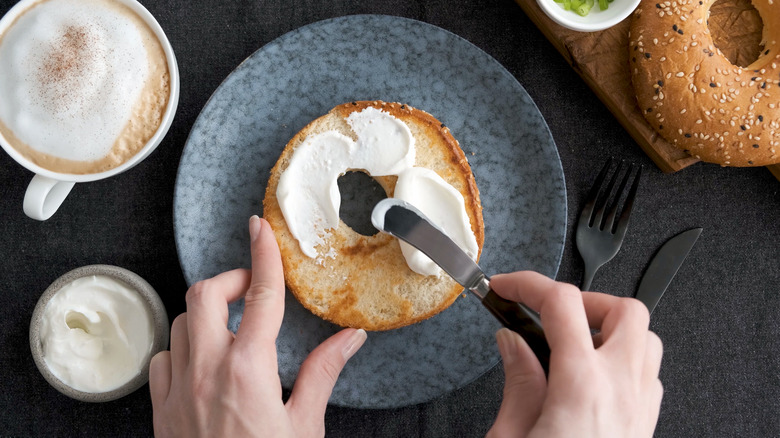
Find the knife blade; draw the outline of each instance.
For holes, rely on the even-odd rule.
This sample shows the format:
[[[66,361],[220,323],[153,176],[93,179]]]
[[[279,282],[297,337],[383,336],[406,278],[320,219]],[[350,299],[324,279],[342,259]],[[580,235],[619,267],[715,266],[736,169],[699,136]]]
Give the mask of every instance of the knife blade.
[[[635,297],[644,303],[651,314],[659,301],[702,232],[702,228],[695,228],[683,232],[669,239],[656,253],[649,264],[641,280]]]
[[[376,228],[410,244],[429,257],[456,281],[474,294],[489,311],[506,327],[520,334],[535,353],[546,373],[548,372],[550,352],[539,317],[534,311],[523,304],[504,299],[495,293],[490,286],[489,279],[475,262],[451,239],[414,206],[402,200],[387,198],[376,205],[372,212],[372,223]]]

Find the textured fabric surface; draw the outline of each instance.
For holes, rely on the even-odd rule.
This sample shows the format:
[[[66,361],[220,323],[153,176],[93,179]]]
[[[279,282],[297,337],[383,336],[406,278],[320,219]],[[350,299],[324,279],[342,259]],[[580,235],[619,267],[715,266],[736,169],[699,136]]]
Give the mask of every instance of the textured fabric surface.
[[[159,21],[175,49],[181,73],[181,99],[172,128],[160,147],[135,169],[108,180],[76,186],[61,209],[47,222],[37,222],[23,216],[22,201],[31,173],[0,153],[0,249],[4,290],[0,297],[0,435],[145,436],[153,434],[148,386],[123,399],[103,404],[86,404],[71,400],[52,389],[36,370],[28,345],[28,326],[37,298],[55,278],[76,267],[96,263],[114,264],[136,272],[152,284],[163,297],[171,320],[184,310],[185,283],[178,262],[173,235],[173,190],[179,159],[188,134],[200,110],[223,79],[249,54],[286,32],[322,19],[357,13],[389,14],[418,19],[441,27],[467,39],[498,60],[526,88],[549,125],[561,156],[568,194],[568,230],[558,280],[580,283],[583,265],[573,244],[574,225],[592,180],[607,157],[613,156],[646,166],[628,236],[619,255],[597,273],[592,288],[624,296],[632,295],[649,258],[666,239],[688,228],[702,226],[705,230],[653,315],[651,326],[664,341],[665,351],[661,375],[666,390],[656,437],[780,436],[780,266],[780,183],[765,169],[729,169],[700,163],[670,176],[660,172],[558,54],[512,0],[346,1],[279,0],[223,2],[211,0],[143,1]],[[328,437],[417,437],[482,436],[490,427],[500,405],[503,377],[500,365],[472,383],[429,403],[388,410],[364,410],[330,407],[325,418]],[[8,10],[14,1],[2,0],[0,14]]]

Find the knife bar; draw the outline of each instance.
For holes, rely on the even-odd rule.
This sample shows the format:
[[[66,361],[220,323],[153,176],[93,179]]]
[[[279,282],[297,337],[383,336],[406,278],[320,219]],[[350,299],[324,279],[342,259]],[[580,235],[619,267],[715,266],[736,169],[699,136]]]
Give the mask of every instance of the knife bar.
[[[480,301],[504,326],[519,334],[531,348],[537,357],[547,376],[549,369],[550,350],[543,331],[539,317],[535,312],[523,304],[508,300],[501,297],[491,289]]]
[[[402,201],[387,199],[378,204],[373,211],[380,212],[381,219],[374,221],[374,213],[372,213],[372,221],[376,227],[406,242],[421,251],[436,263],[455,280],[479,298],[482,303],[503,325],[519,334],[533,350],[546,374],[549,368],[550,350],[539,317],[534,311],[523,304],[504,299],[495,293],[490,286],[488,278],[475,262],[454,242],[443,231],[437,227],[420,211],[411,205]]]

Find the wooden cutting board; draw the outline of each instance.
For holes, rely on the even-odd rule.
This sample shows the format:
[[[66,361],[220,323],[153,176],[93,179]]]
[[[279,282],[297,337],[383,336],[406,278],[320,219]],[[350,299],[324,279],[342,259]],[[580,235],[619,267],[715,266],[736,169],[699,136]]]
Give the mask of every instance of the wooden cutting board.
[[[698,162],[699,160],[674,147],[655,132],[645,120],[637,105],[630,77],[628,55],[628,36],[630,17],[613,27],[599,32],[585,33],[569,30],[555,23],[546,16],[535,0],[515,0],[519,5],[565,59],[591,88],[646,153],[662,171],[669,173],[678,171]],[[717,47],[734,63],[746,65],[756,59],[760,50],[762,23],[759,15],[748,0],[718,0],[711,9],[709,25]],[[780,165],[766,166],[780,180]]]

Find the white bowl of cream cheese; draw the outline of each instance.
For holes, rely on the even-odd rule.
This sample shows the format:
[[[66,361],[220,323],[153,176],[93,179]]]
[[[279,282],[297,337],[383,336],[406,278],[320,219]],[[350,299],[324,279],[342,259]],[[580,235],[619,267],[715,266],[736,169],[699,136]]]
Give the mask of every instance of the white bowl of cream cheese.
[[[34,310],[30,326],[30,346],[35,363],[44,378],[57,390],[74,399],[91,402],[103,402],[117,399],[135,391],[148,381],[149,362],[154,354],[168,347],[169,327],[167,313],[161,299],[149,283],[133,272],[112,265],[89,265],[70,271],[53,282],[40,298]]]

